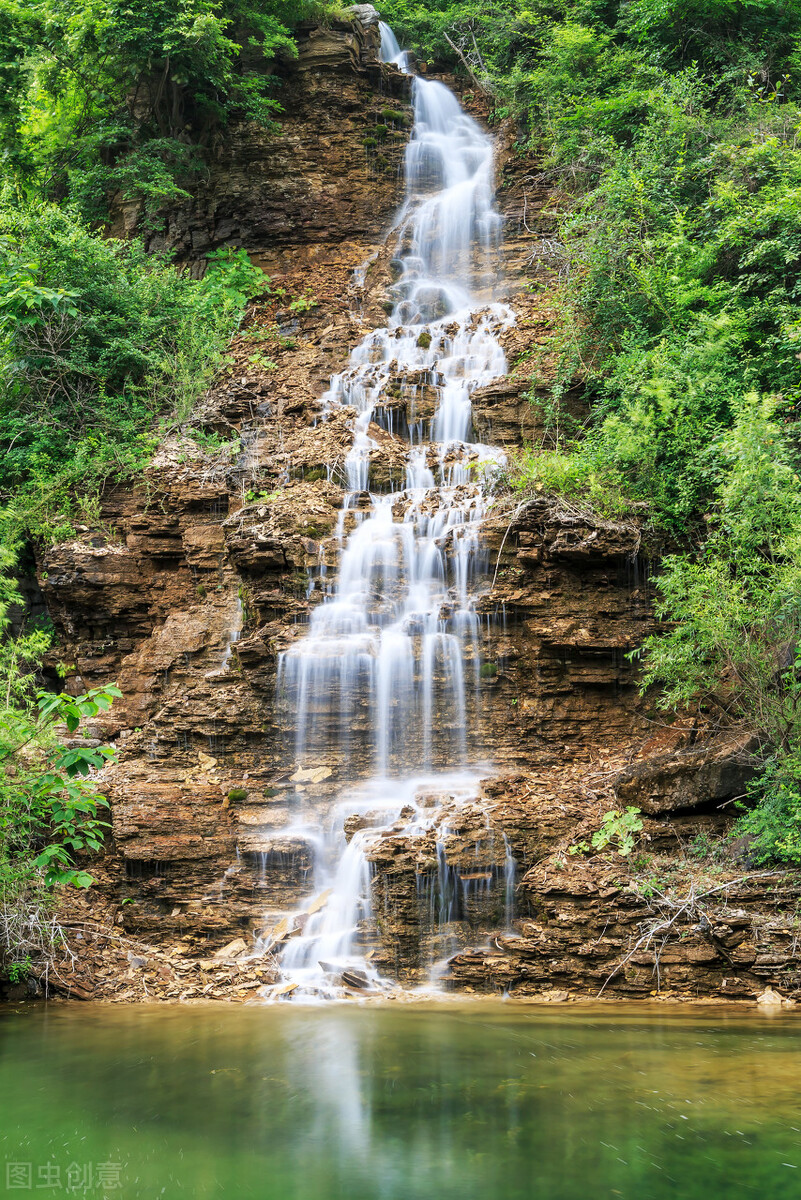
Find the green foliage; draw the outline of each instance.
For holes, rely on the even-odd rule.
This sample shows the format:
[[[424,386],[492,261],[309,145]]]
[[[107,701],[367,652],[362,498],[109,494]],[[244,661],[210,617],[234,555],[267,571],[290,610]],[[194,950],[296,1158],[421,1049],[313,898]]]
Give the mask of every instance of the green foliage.
[[[522,6],[513,0],[429,0],[382,0],[381,13],[392,26],[402,44],[411,46],[422,59],[433,59],[463,71],[466,63],[475,74],[494,86],[538,44],[538,33],[547,13],[562,10],[562,5]]]
[[[624,495],[608,483],[606,478],[597,472],[590,457],[558,450],[535,452],[529,448],[515,455],[510,455],[500,475],[500,481],[522,496],[534,493],[555,493],[578,502],[585,502],[595,511],[608,517],[620,517],[628,512],[629,505]]]
[[[56,732],[63,725],[71,736],[84,722],[109,709],[114,699],[122,695],[114,685],[108,685],[75,697],[38,691],[35,704],[6,706],[0,715],[0,866],[6,883],[16,869],[36,868],[43,872],[45,886],[64,883],[86,888],[93,880],[87,871],[74,867],[74,854],[97,850],[101,848],[104,823],[98,816],[98,808],[108,806],[90,777],[115,757],[110,747],[62,746]]]
[[[197,294],[197,301],[201,313],[208,318],[220,310],[241,316],[246,301],[269,292],[269,278],[256,266],[252,263],[244,250],[232,250],[227,248],[210,252],[206,257],[207,268]]]
[[[249,490],[246,494],[246,503],[270,503],[281,497],[281,491],[272,491],[270,492]]]
[[[660,685],[658,704],[673,709],[694,705],[716,708],[759,733],[767,756],[765,766],[749,790],[757,809],[744,816],[737,830],[753,838],[753,854],[759,862],[770,858],[801,862],[801,766],[798,755],[801,737],[801,491],[795,464],[796,453],[785,413],[776,398],[750,395],[738,407],[734,427],[719,439],[717,450],[723,467],[708,538],[696,554],[676,555],[666,560],[659,584],[658,614],[672,623],[665,631],[646,640],[644,686]]]
[[[795,747],[791,752],[780,751],[768,757],[758,779],[754,781],[749,789],[749,799],[755,806],[741,816],[734,829],[734,837],[743,837],[747,840],[749,857],[758,864],[778,861],[797,866],[801,864],[801,755]]]
[[[801,494],[791,448],[777,416],[776,400],[750,395],[740,406],[734,428],[718,440],[718,451],[726,469],[718,488],[716,514],[710,521],[710,534],[698,554],[674,555],[665,561],[659,583],[658,615],[675,623],[671,629],[646,640],[644,685],[661,684],[661,705],[675,709],[698,699],[710,701],[725,683],[726,695],[721,699],[730,715],[746,719],[773,744],[791,748],[801,734],[796,712],[796,646],[801,636]]]
[[[777,109],[758,136],[744,130],[739,117],[723,124],[701,106],[697,113],[669,108],[651,117],[632,149],[617,148],[597,187],[578,204],[565,230],[582,262],[571,289],[574,347],[569,369],[583,362],[593,408],[589,434],[576,451],[629,497],[648,502],[658,523],[675,533],[691,530],[712,498],[722,465],[717,454],[717,439],[731,427],[743,394],[751,389],[797,397],[797,341],[801,318],[796,280],[801,251],[798,229],[798,186],[801,158],[780,132],[788,115]]]
[[[246,342],[251,341],[262,343],[273,343],[277,349],[290,349],[295,347],[297,341],[290,337],[283,336],[276,325],[268,326],[254,326],[241,334],[241,339]]]
[[[799,58],[797,5],[778,0],[609,0],[491,0],[382,0],[381,11],[404,45],[411,45],[420,57],[437,60],[461,72],[467,67],[500,94],[504,106],[522,107],[534,89],[538,100],[552,95],[561,106],[563,98],[578,101],[591,94],[601,103],[622,108],[652,70],[674,73],[694,64],[723,90],[746,72],[756,80],[793,72]],[[623,72],[624,63],[629,65],[628,81]]]
[[[687,848],[688,856],[698,862],[704,862],[713,866],[731,857],[730,849],[725,838],[712,835],[705,831],[701,831],[692,839]]]
[[[92,884],[91,874],[75,858],[100,851],[106,823],[99,812],[108,806],[95,781],[95,774],[115,758],[112,748],[78,742],[64,744],[62,729],[70,736],[80,734],[83,723],[108,710],[121,693],[114,685],[94,689],[78,697],[41,691],[33,697],[34,673],[21,670],[20,641],[26,646],[27,666],[35,668],[34,649],[29,637],[17,639],[15,656],[6,653],[0,665],[0,679],[5,695],[0,711],[0,904],[3,913],[0,960],[19,965],[21,953],[51,954],[56,928],[46,918],[52,905],[47,895],[57,884],[86,888]]]
[[[205,276],[198,284],[155,255],[146,255],[140,243],[100,238],[70,214],[52,205],[0,213],[0,340],[0,444],[3,448],[0,487],[11,500],[4,521],[47,536],[51,514],[69,512],[77,494],[92,495],[108,480],[140,470],[153,451],[159,415],[179,423],[187,419],[194,401],[223,362],[225,347],[250,298],[265,291],[269,282],[242,251],[210,254]]]
[[[93,876],[75,859],[100,850],[106,825],[99,812],[109,806],[97,787],[96,774],[115,758],[113,750],[83,737],[83,726],[108,710],[121,693],[114,685],[97,688],[77,697],[37,689],[37,675],[41,660],[53,641],[47,629],[36,626],[9,637],[11,606],[20,606],[20,596],[9,572],[15,568],[17,547],[12,540],[0,543],[0,832],[0,962],[20,971],[32,954],[48,958],[58,931],[50,918],[50,894],[55,885],[90,886]]]
[[[290,312],[297,314],[311,311],[319,306],[319,302],[310,290],[308,290],[291,301],[288,306]]]
[[[741,63],[756,71],[767,62],[775,68],[795,60],[798,44],[798,9],[793,3],[782,3],[777,0],[633,0],[620,10],[626,27],[638,45],[667,67],[677,67],[693,62],[703,63],[706,70],[725,73]]]
[[[4,93],[0,108],[0,140],[7,168],[19,189],[55,200],[69,194],[87,218],[103,217],[111,200],[140,201],[145,211],[155,211],[163,201],[187,194],[179,184],[196,170],[214,133],[235,114],[270,126],[281,109],[274,63],[297,55],[290,29],[297,21],[329,12],[334,6],[323,0],[171,0],[147,0],[139,6],[83,0],[0,0],[0,79]]]
[[[248,357],[248,363],[253,365],[264,371],[273,371],[277,369],[277,365],[275,361],[266,356],[260,352],[255,352]]]
[[[231,438],[227,438],[215,431],[211,431],[198,428],[189,428],[186,432],[186,437],[202,449],[212,454],[216,454],[222,451],[233,454],[238,452],[241,448],[241,440],[238,434]]]
[[[30,955],[26,955],[25,958],[19,961],[11,961],[6,968],[6,972],[8,979],[11,984],[16,984],[25,980],[30,973],[32,965]]]
[[[407,113],[387,107],[381,109],[381,114],[382,119],[387,125],[392,124],[407,126],[411,123],[410,117]]]
[[[593,850],[599,852],[611,846],[623,857],[629,856],[634,848],[638,834],[643,830],[643,823],[640,817],[640,808],[629,806],[624,810],[610,810],[603,814],[600,827],[592,836],[590,842],[580,841],[569,848],[569,854],[589,853]]]

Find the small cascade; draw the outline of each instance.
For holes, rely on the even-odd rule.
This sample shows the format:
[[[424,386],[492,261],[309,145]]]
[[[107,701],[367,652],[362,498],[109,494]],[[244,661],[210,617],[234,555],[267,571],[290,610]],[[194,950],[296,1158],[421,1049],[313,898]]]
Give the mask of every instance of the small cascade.
[[[233,624],[226,633],[220,670],[226,672],[229,668],[229,664],[232,656],[234,644],[239,640],[243,626],[243,607],[241,599],[237,597],[237,602]]]
[[[488,925],[501,930],[509,931],[514,911],[514,890],[516,879],[516,865],[507,836],[492,827],[485,812],[483,831],[473,831],[465,847],[460,821],[446,815],[435,824],[436,852],[436,867],[420,873],[416,879],[422,929],[430,977],[439,981],[446,970],[448,958],[462,947],[464,932],[480,936],[480,930]]]
[[[402,842],[415,880],[418,909],[416,919],[427,972],[434,979],[442,972],[442,959],[459,948],[460,934],[476,932],[491,907],[501,929],[511,918],[514,859],[510,871],[508,841],[492,829],[485,815],[473,811],[479,798],[479,776],[464,773],[456,775],[421,776],[399,781],[373,779],[353,789],[335,807],[330,825],[322,838],[316,828],[299,824],[284,831],[284,839],[311,847],[314,864],[314,889],[307,906],[294,915],[281,956],[282,972],[301,989],[318,996],[334,997],[350,977],[352,986],[384,991],[392,987],[370,962],[375,950],[373,929],[376,916],[372,893],[374,866],[390,836]],[[471,806],[471,823],[482,826],[464,850],[462,826],[457,814]],[[269,936],[262,942],[262,949],[271,949]]]
[[[500,450],[473,440],[471,392],[507,371],[498,333],[514,322],[514,313],[491,298],[502,221],[493,206],[493,152],[491,140],[442,83],[415,78],[412,87],[414,125],[405,158],[406,196],[395,229],[393,308],[386,327],[371,332],[353,349],[346,369],[333,377],[323,400],[323,417],[345,408],[354,412],[353,443],[345,462],[347,489],[336,532],[336,571],[321,562],[308,592],[321,595],[305,632],[279,659],[278,700],[293,731],[296,779],[328,762],[343,779],[367,778],[368,783],[340,798],[315,866],[316,894],[328,895],[317,911],[297,914],[300,922],[281,955],[282,970],[300,991],[325,991],[337,969],[359,973],[373,986],[380,980],[363,955],[363,939],[373,920],[370,895],[371,862],[382,839],[395,833],[409,840],[429,836],[442,817],[414,799],[420,791],[463,801],[477,796],[477,776],[464,776],[483,762],[477,733],[483,632],[476,605],[488,584],[488,564],[479,533],[487,512],[486,479],[504,460]],[[454,903],[432,923],[451,924],[479,903],[488,872],[477,867],[474,880],[462,869],[457,885],[448,873],[433,887],[440,899],[454,890]],[[405,476],[382,489],[371,481],[371,459],[381,430],[405,443]],[[409,60],[387,25],[381,24],[381,59],[407,72]],[[501,925],[509,922],[514,880],[504,857],[489,873],[493,894],[500,874],[513,880],[502,903]]]
[[[379,61],[397,66],[403,72],[409,72],[409,52],[402,51],[393,31],[388,24],[380,20],[379,25],[380,38]]]

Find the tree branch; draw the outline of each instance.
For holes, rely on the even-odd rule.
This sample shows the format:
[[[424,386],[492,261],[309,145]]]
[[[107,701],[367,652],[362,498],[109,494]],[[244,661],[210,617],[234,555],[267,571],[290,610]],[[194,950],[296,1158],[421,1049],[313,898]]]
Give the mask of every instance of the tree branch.
[[[443,36],[451,48],[458,57],[468,74],[471,80],[478,89],[487,95],[493,96],[493,92],[489,84],[480,80],[472,68],[464,54],[445,31]]]

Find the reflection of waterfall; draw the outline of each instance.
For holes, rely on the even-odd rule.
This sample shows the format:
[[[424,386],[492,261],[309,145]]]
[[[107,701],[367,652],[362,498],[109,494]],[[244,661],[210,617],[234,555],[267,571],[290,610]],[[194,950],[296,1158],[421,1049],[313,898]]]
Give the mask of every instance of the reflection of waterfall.
[[[441,82],[414,79],[414,128],[406,153],[406,198],[398,219],[393,308],[387,327],[368,334],[352,353],[347,368],[333,379],[323,401],[328,412],[346,406],[356,411],[353,446],[346,459],[348,488],[338,526],[338,572],[320,571],[316,584],[324,600],[313,609],[308,629],[279,659],[279,696],[294,725],[296,763],[302,773],[335,756],[353,778],[366,770],[377,772],[379,782],[367,788],[370,817],[346,848],[341,819],[318,882],[332,891],[327,907],[309,918],[302,934],[285,950],[282,965],[296,981],[321,972],[320,962],[333,967],[351,962],[359,924],[369,918],[369,847],[378,830],[394,824],[411,837],[432,825],[433,813],[421,814],[408,783],[393,782],[434,769],[463,772],[481,750],[474,743],[480,661],[480,631],[476,603],[487,565],[478,536],[486,511],[483,472],[503,461],[499,450],[472,441],[471,391],[506,372],[506,359],[496,334],[515,319],[508,309],[479,296],[491,277],[491,256],[499,242],[500,218],[493,208],[492,142]],[[370,467],[380,429],[405,441],[406,471],[402,487],[383,493],[371,488]],[[388,27],[381,24],[381,59],[407,70],[407,60]],[[352,795],[340,807],[344,815],[355,813],[359,805]],[[392,396],[403,400],[407,416],[400,421]],[[453,779],[438,781],[447,791]],[[476,795],[475,781],[465,794]]]
[[[311,1027],[306,1030],[302,1055],[298,1055],[297,1044],[287,1055],[288,1070],[293,1071],[298,1058],[308,1069],[310,1062],[314,1063],[314,1104],[311,1110],[306,1144],[332,1145],[343,1162],[368,1156],[372,1142],[372,1114],[371,1095],[363,1086],[360,1053],[363,1049],[356,1031],[347,1021],[337,1021],[334,1029],[323,1027]],[[303,1089],[309,1076],[301,1072],[295,1085]]]

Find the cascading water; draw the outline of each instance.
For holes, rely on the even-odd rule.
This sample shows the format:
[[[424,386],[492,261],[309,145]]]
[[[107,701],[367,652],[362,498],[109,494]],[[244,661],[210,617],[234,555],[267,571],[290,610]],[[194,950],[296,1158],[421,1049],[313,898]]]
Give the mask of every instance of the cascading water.
[[[478,533],[487,508],[481,472],[503,460],[497,449],[471,441],[471,391],[506,372],[506,360],[496,333],[515,319],[507,307],[489,302],[493,261],[500,237],[500,218],[493,208],[493,143],[442,83],[416,78],[413,83],[414,127],[405,158],[406,198],[396,226],[394,306],[386,327],[369,333],[352,353],[347,368],[333,379],[324,399],[324,410],[355,409],[353,445],[346,460],[348,487],[338,526],[338,572],[321,570],[311,585],[322,593],[305,634],[280,658],[278,695],[295,720],[295,757],[300,778],[336,753],[345,778],[368,775],[372,780],[339,802],[324,852],[317,857],[315,886],[327,899],[283,950],[281,965],[288,980],[321,990],[332,971],[357,967],[375,980],[357,953],[358,930],[370,919],[369,849],[379,830],[398,829],[410,837],[431,828],[437,817],[419,796],[432,791],[431,771],[449,771],[434,782],[454,804],[476,795],[474,728],[480,664],[480,632],[475,590],[487,573]],[[402,486],[383,494],[370,487],[371,424],[407,438],[406,470]],[[381,24],[381,59],[407,70],[407,60],[388,26]],[[387,397],[393,388],[411,398],[410,416],[401,430]],[[415,413],[415,389],[433,390],[437,399],[433,414]],[[366,825],[345,842],[344,818],[361,813]],[[508,853],[503,868],[508,893]]]
[[[401,71],[408,72],[409,68],[409,55],[407,51],[402,51],[393,31],[388,24],[380,20],[379,25],[380,38],[379,59],[383,63],[396,65]]]
[[[221,670],[227,670],[232,656],[233,646],[240,639],[243,623],[243,607],[241,599],[237,599],[235,616],[233,625],[229,630],[226,635],[221,666]]]

